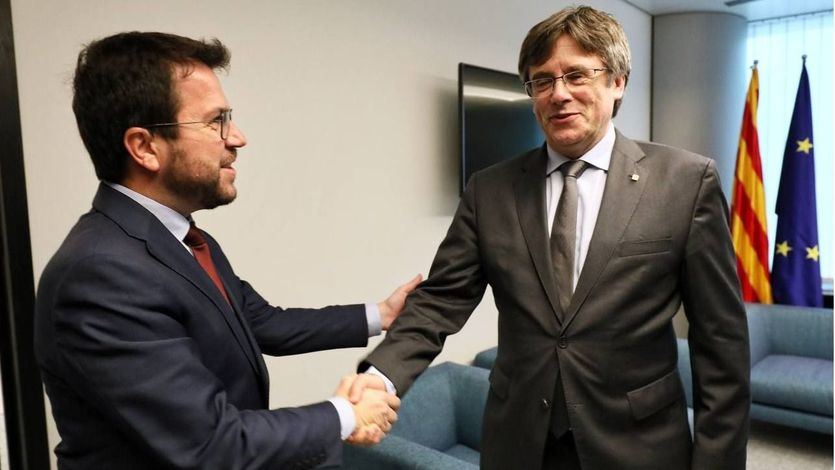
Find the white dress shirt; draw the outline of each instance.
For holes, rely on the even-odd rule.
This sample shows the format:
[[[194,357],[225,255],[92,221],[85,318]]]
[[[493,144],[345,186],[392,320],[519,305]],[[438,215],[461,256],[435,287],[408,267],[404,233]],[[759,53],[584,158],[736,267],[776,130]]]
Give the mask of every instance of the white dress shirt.
[[[606,180],[615,140],[614,125],[610,122],[605,135],[599,142],[580,158],[589,164],[587,168],[577,179],[578,199],[577,230],[575,245],[573,276],[573,287],[576,287],[588,250],[591,238],[595,228],[605,186]],[[553,223],[564,182],[564,177],[557,167],[570,160],[547,146],[548,161],[546,168],[546,206],[549,237],[553,227]]]

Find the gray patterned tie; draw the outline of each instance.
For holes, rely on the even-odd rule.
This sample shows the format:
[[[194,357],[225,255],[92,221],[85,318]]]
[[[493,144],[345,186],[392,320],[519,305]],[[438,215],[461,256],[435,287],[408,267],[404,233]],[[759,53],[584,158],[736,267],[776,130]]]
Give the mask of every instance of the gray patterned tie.
[[[584,161],[578,159],[563,163],[559,168],[564,177],[564,183],[552,227],[550,243],[552,262],[562,316],[566,315],[573,292],[574,257],[576,238],[578,199],[577,179],[589,165]]]
[[[559,168],[564,177],[564,185],[560,197],[551,232],[550,245],[553,267],[561,310],[561,319],[565,319],[573,292],[574,255],[575,250],[578,198],[577,179],[588,166],[586,162],[578,159],[563,163]],[[551,430],[554,436],[558,438],[570,429],[570,425],[565,394],[561,378],[561,371],[558,372],[553,401],[551,423]]]

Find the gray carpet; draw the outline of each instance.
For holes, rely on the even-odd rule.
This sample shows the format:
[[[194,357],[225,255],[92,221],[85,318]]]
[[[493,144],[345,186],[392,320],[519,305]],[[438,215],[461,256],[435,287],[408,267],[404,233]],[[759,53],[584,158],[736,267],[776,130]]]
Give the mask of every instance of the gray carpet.
[[[833,470],[833,436],[794,429],[762,422],[752,422],[748,448],[747,470]]]

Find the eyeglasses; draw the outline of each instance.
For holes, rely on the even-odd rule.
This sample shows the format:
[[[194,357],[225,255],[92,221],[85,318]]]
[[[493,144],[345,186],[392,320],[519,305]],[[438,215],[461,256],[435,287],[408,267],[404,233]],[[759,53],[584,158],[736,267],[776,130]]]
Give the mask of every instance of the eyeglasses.
[[[552,94],[558,80],[562,80],[569,91],[573,91],[591,82],[597,76],[597,72],[606,71],[610,70],[606,68],[591,68],[587,69],[583,69],[570,72],[558,77],[549,77],[533,79],[524,83],[525,90],[528,95],[533,98],[541,98]]]
[[[138,127],[148,128],[176,126],[192,124],[203,124],[214,129],[219,130],[221,139],[226,140],[228,136],[231,125],[232,117],[232,109],[227,109],[222,111],[218,117],[209,121],[198,121],[180,122],[162,123],[143,125]]]

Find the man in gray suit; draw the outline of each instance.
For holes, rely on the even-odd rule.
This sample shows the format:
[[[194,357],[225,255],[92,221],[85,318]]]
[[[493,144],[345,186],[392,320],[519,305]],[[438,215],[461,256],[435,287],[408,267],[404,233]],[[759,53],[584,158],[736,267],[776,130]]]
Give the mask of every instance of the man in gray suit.
[[[437,253],[428,278],[409,297],[403,314],[393,325],[386,338],[360,367],[373,367],[354,384],[353,394],[365,387],[388,388],[402,395],[442,348],[446,337],[460,330],[490,284],[499,313],[499,342],[484,419],[481,466],[486,469],[744,469],[749,411],[749,357],[746,318],[740,295],[727,219],[727,207],[713,160],[659,144],[632,141],[617,131],[612,122],[622,99],[630,69],[630,51],[622,28],[610,15],[587,7],[569,7],[533,27],[521,47],[518,71],[546,137],[546,145],[473,175],[448,232]],[[695,433],[689,433],[683,388],[677,372],[677,351],[672,319],[682,304],[687,315],[694,382]]]

